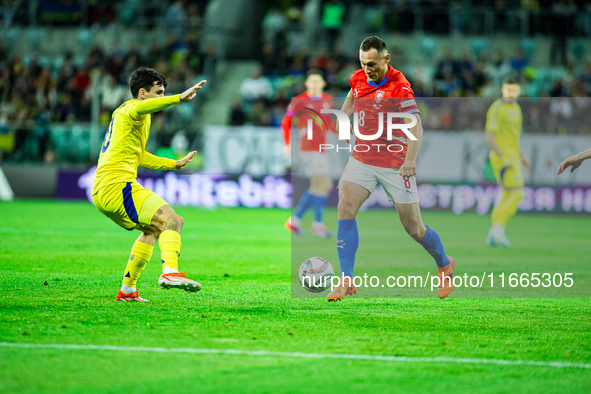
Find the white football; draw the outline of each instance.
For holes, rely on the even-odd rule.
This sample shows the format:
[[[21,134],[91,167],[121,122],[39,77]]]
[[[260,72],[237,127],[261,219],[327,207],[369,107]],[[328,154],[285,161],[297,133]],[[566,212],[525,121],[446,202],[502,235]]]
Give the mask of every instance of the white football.
[[[318,293],[322,292],[331,286],[331,279],[334,275],[334,270],[329,261],[319,257],[311,257],[301,264],[298,275],[302,287],[311,292]]]

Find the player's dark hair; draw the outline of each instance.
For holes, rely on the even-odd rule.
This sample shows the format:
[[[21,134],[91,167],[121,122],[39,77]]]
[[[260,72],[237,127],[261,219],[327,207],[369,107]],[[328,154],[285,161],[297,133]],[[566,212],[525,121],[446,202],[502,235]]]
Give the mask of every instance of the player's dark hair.
[[[387,47],[385,42],[380,38],[376,36],[371,36],[364,39],[360,46],[360,51],[366,52],[372,49],[376,49],[379,55],[382,56],[387,52]]]
[[[314,68],[312,69],[311,69],[307,72],[306,77],[308,77],[312,75],[318,75],[324,78],[324,76],[323,72],[319,69]]]
[[[140,89],[142,88],[148,91],[150,91],[153,86],[158,85],[163,85],[165,88],[167,85],[166,78],[161,74],[153,68],[145,67],[140,67],[132,73],[129,81],[129,85],[133,98],[137,98]]]
[[[507,77],[503,80],[502,84],[504,85],[506,84],[513,85],[519,85],[519,81],[514,77]]]

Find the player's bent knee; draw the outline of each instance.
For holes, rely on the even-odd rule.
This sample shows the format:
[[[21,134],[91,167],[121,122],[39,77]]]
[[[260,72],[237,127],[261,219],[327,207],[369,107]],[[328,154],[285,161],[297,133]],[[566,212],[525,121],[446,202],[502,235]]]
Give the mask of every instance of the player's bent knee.
[[[416,223],[414,223],[410,224],[404,225],[405,231],[417,242],[421,240],[424,235],[421,230],[420,226]]]
[[[162,231],[172,230],[180,233],[184,222],[182,217],[173,211],[168,217],[165,223],[162,228]]]
[[[410,231],[412,232],[408,232],[408,233],[414,240],[418,242],[421,241],[422,237],[420,231]]]
[[[151,226],[155,228],[159,232],[163,231],[167,225],[171,220],[178,224],[178,220],[176,219],[177,215],[170,205],[165,205],[157,210],[152,218],[151,222]]]

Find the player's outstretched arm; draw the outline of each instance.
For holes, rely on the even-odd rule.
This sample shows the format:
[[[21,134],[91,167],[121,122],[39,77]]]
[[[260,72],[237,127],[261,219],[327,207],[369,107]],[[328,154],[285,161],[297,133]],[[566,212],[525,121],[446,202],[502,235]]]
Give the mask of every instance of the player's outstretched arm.
[[[422,142],[423,129],[421,120],[419,114],[414,114],[417,120],[417,124],[408,130],[418,139],[416,140],[409,140],[407,150],[405,161],[400,168],[400,175],[409,177],[415,175],[417,171],[416,165],[416,161]],[[411,119],[407,118],[403,118],[405,123],[410,123]]]
[[[564,171],[569,167],[571,167],[571,173],[581,165],[583,161],[591,157],[591,147],[585,151],[581,152],[566,159],[560,164],[558,169],[557,174],[561,174]]]
[[[177,160],[166,158],[156,156],[148,152],[143,152],[139,165],[146,168],[154,169],[167,170],[180,169],[190,162],[193,157],[196,153],[196,151],[192,151],[185,157],[183,159]]]
[[[167,96],[152,98],[148,98],[143,100],[139,102],[133,103],[129,113],[133,120],[138,120],[149,114],[163,110],[173,105],[180,104],[179,95],[174,95],[172,96]]]
[[[189,101],[196,96],[196,92],[202,88],[206,83],[208,81],[204,80],[203,80],[198,83],[179,95],[180,101],[183,102],[187,102]]]
[[[180,94],[176,95],[145,99],[138,103],[133,104],[133,106],[130,111],[130,114],[133,119],[139,119],[149,114],[160,111],[174,105],[179,104],[182,102],[190,101],[195,96],[197,91],[201,89],[206,82],[207,81],[203,80],[202,81]]]
[[[189,152],[187,156],[182,159],[176,161],[176,168],[177,170],[182,168],[187,164],[191,162],[191,160],[197,152],[195,151],[191,151],[193,152]]]

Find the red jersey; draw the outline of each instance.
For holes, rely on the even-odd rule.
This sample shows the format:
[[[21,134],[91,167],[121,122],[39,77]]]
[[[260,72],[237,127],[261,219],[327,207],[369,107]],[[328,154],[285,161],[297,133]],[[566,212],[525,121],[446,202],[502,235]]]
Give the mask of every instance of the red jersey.
[[[306,92],[295,97],[290,104],[282,124],[285,145],[290,145],[291,139],[291,124],[292,117],[298,117],[296,126],[300,134],[300,150],[320,152],[320,144],[326,143],[326,131],[335,131],[335,123],[330,114],[321,114],[322,109],[332,109],[333,104],[332,99],[328,94],[324,93],[319,97],[311,96]],[[308,120],[312,119],[312,139],[308,139]],[[322,119],[317,118],[320,113]],[[317,119],[320,121],[320,125],[318,124]]]
[[[381,136],[374,140],[366,140],[356,139],[356,149],[352,156],[363,163],[375,166],[389,168],[398,168],[404,163],[407,150],[407,137],[401,129],[392,130],[392,140],[387,140],[387,112],[419,113],[414,94],[408,81],[401,72],[388,65],[389,70],[384,79],[378,83],[370,82],[362,69],[355,71],[349,80],[355,104],[354,110],[358,117],[358,128],[361,135],[375,135],[379,129],[379,113],[383,112],[383,127]],[[404,122],[400,117],[391,122],[398,125]],[[397,145],[392,147],[388,150],[389,145]]]

